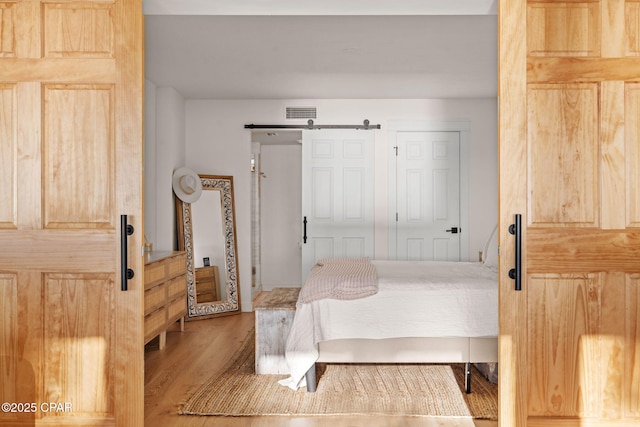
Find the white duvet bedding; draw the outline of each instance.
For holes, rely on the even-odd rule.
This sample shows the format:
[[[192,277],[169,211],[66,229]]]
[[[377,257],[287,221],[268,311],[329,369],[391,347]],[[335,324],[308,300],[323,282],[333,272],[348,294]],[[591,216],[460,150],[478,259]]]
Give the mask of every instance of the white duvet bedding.
[[[279,382],[294,389],[305,385],[305,374],[318,358],[318,342],[335,339],[354,338],[380,339],[402,337],[485,337],[498,336],[498,298],[497,273],[481,263],[417,261],[391,261],[373,260],[378,277],[378,293],[365,298],[348,301],[325,299],[308,303],[298,303],[290,334],[287,340],[285,353],[291,377]]]

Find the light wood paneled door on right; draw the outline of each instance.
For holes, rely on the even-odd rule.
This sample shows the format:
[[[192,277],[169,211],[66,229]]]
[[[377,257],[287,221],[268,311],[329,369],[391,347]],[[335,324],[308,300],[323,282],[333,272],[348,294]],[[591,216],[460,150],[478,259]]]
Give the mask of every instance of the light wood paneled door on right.
[[[500,250],[500,426],[640,426],[640,2],[619,0],[581,1],[501,0],[499,11]],[[522,291],[516,291],[508,273],[515,264],[514,237],[507,231],[516,214],[522,214]]]
[[[142,279],[144,275],[142,257],[142,95],[143,81],[142,6],[139,0],[18,1],[0,1],[0,403],[0,425],[14,426],[27,425],[139,426],[143,424],[144,375]],[[130,251],[125,260],[136,275],[128,282],[128,290],[121,290],[121,214],[134,229],[134,233],[126,238]]]

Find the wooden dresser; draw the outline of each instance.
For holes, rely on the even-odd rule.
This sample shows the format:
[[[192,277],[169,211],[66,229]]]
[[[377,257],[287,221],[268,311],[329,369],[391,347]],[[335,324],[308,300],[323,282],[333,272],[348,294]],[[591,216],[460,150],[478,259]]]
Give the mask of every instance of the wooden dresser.
[[[184,318],[187,312],[186,287],[186,253],[182,251],[170,252],[157,251],[145,254],[144,293],[144,345],[159,335],[159,345],[160,349],[164,348],[166,341],[166,332],[169,326],[180,319],[180,330],[184,331]]]
[[[205,267],[195,268],[196,291],[198,303],[205,302],[210,302],[219,300],[219,271],[217,266],[209,266]]]

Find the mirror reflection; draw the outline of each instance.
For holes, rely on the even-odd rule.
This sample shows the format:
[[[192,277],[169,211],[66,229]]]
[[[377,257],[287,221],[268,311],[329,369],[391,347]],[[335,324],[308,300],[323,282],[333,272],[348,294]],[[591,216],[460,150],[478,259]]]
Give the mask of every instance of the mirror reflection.
[[[220,189],[212,189],[203,192],[199,200],[192,205],[192,218],[194,238],[194,261],[196,281],[196,299],[197,303],[226,300],[226,285],[227,281],[225,269],[221,268],[225,276],[223,281],[220,280],[220,267],[224,266],[225,258],[224,233],[224,225],[222,219],[222,198]]]
[[[233,196],[233,180],[231,176],[199,175],[202,183],[202,194],[196,202],[186,203],[176,198],[179,238],[179,249],[187,251],[187,283],[188,317],[214,316],[231,312],[239,312],[240,308],[238,291],[239,287],[236,262],[237,254],[235,232],[235,220]]]

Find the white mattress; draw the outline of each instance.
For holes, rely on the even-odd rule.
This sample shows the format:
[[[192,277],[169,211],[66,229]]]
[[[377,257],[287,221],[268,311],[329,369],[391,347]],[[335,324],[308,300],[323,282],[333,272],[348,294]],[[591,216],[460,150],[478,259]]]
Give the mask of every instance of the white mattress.
[[[328,340],[358,338],[380,339],[403,337],[492,337],[498,335],[498,296],[497,273],[481,263],[416,261],[387,261],[377,260],[373,262],[378,276],[378,293],[369,297],[347,301],[328,299],[298,305],[286,346],[285,353],[291,377],[279,383],[295,389],[304,385],[304,375],[318,358],[317,342]]]

